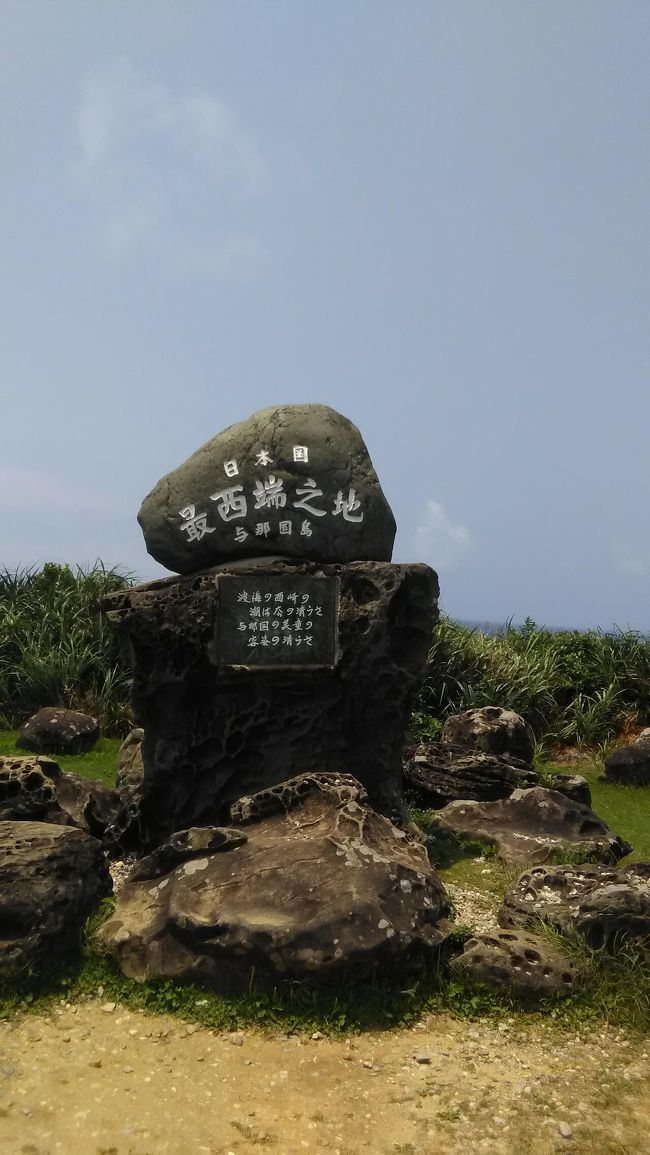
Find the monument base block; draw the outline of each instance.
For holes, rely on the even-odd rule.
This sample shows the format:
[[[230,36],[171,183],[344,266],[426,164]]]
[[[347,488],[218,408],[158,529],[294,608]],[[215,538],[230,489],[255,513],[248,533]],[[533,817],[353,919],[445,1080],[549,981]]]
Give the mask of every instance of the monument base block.
[[[133,706],[138,726],[144,727],[144,775],[132,838],[145,848],[155,846],[175,831],[228,820],[231,803],[306,772],[350,773],[364,785],[374,808],[390,816],[401,815],[401,761],[412,695],[423,673],[437,617],[438,578],[428,566],[372,562],[327,564],[267,558],[220,566],[191,575],[166,579],[108,595],[101,606],[131,648],[134,673]]]

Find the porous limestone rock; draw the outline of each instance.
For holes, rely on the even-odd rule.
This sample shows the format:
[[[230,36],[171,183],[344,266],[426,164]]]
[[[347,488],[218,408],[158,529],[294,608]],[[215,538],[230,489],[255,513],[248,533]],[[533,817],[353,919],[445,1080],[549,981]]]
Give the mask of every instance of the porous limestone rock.
[[[161,479],[145,499],[138,515],[149,553],[166,568],[178,573],[192,573],[227,561],[274,555],[312,559],[326,562],[391,559],[396,525],[359,430],[346,418],[327,406],[316,404],[271,406],[228,428],[207,442],[179,467]]]
[[[545,785],[549,788],[562,794],[569,799],[580,804],[591,808],[592,804],[591,790],[587,779],[580,775],[568,775],[556,773],[545,779]]]
[[[541,921],[563,931],[572,930],[581,934],[595,950],[631,938],[646,950],[650,950],[650,865],[634,863],[624,868],[596,864],[551,866],[537,866],[525,872],[507,890],[497,918],[501,926],[534,928]]]
[[[424,805],[436,809],[456,800],[494,801],[508,796],[517,788],[533,787],[540,782],[536,771],[526,763],[492,754],[442,746],[432,742],[409,748],[404,757],[404,777],[406,784],[420,796]]]
[[[75,825],[101,840],[107,828],[114,820],[120,804],[119,795],[105,786],[102,782],[64,771],[50,757],[28,756],[0,756],[0,820],[22,820],[49,822],[61,825]]]
[[[372,968],[415,959],[439,945],[445,936],[436,924],[448,912],[445,893],[420,844],[369,808],[363,787],[347,774],[305,774],[253,797],[241,799],[232,809],[229,829],[187,830],[138,865],[121,889],[113,915],[100,929],[100,941],[116,958],[124,974],[140,981],[156,977],[204,983],[226,993],[276,985],[279,979],[322,978],[339,975],[343,968]]]
[[[144,773],[144,768],[142,754],[142,744],[144,737],[144,730],[138,727],[131,731],[121,745],[118,751],[116,775],[116,789],[122,793],[134,793],[139,790]]]
[[[451,834],[462,840],[482,842],[497,849],[498,856],[507,864],[516,866],[544,862],[568,852],[573,856],[578,852],[587,861],[616,862],[633,848],[616,834],[589,808],[573,802],[558,792],[540,787],[517,789],[508,798],[493,802],[453,802],[434,815],[429,834],[434,842],[438,833]]]
[[[470,709],[448,718],[444,725],[441,737],[441,747],[478,751],[513,758],[528,764],[532,763],[534,754],[534,741],[532,733],[523,718],[513,711],[495,705]]]
[[[130,798],[117,824],[116,841],[151,848],[182,828],[227,822],[231,802],[306,771],[349,772],[363,783],[374,805],[389,815],[401,815],[402,750],[413,694],[424,672],[437,612],[438,578],[427,566],[371,562],[332,566],[276,560],[210,569],[199,575],[172,578],[113,593],[101,605],[130,648],[134,665],[132,700],[135,717],[144,730],[142,749],[144,771],[139,802]],[[259,580],[293,583],[325,578],[338,583],[336,656],[330,669],[287,666],[281,669],[224,666],[217,629],[221,583],[232,575],[253,584]]]
[[[47,707],[40,710],[26,721],[21,728],[16,744],[21,748],[35,753],[54,754],[77,754],[91,750],[100,737],[100,729],[97,719],[88,714],[56,707]]]
[[[111,893],[111,882],[101,844],[79,829],[47,823],[2,821],[0,826],[0,979],[4,982],[51,970],[52,964],[78,949],[84,922],[103,898]]]
[[[604,778],[609,782],[637,787],[650,785],[650,740],[642,735],[635,742],[618,748],[606,756],[604,762]]]
[[[521,931],[495,928],[475,936],[465,943],[463,953],[452,960],[451,970],[472,980],[471,981],[498,991],[505,991],[521,999],[538,999],[553,996],[567,996],[573,992],[578,975],[576,964],[565,954],[555,948],[544,938]]]

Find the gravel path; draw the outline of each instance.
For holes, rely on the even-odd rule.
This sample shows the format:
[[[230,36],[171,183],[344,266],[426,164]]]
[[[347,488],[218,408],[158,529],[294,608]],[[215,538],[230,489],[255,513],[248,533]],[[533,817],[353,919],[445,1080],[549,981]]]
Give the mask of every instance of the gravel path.
[[[521,1029],[513,1023],[470,1024],[441,1016],[430,1017],[414,1028],[364,1034],[347,1040],[256,1033],[217,1034],[168,1016],[149,1016],[92,999],[42,1016],[25,1015],[0,1023],[0,1152],[11,1155],[237,1155],[266,1147],[284,1155],[320,1152],[343,1155],[360,1152],[378,1155],[485,1152],[491,1155],[568,1151],[590,1155],[623,1155],[650,1152],[650,1059],[642,1044],[607,1030],[577,1037],[537,1026]]]

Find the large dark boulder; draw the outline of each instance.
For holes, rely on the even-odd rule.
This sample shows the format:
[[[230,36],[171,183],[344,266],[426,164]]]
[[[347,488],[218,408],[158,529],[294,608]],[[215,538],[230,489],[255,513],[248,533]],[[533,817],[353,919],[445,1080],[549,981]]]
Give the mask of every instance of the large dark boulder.
[[[402,754],[413,694],[424,672],[437,612],[438,578],[427,566],[369,562],[335,566],[274,560],[208,570],[200,575],[171,578],[108,595],[101,604],[134,656],[133,710],[145,736],[141,747],[144,770],[141,786],[127,792],[116,840],[124,844],[137,840],[150,849],[181,828],[227,823],[230,804],[242,795],[254,793],[306,771],[349,772],[363,783],[374,805],[390,816],[401,816]],[[223,615],[227,597],[232,600],[233,583],[251,591],[271,588],[284,590],[284,616],[266,618],[280,643],[273,650],[259,646],[234,664],[225,660],[227,652],[267,608],[250,600]],[[323,603],[323,616],[312,618],[323,640],[332,642],[331,664],[304,665],[305,651],[285,646],[284,640],[297,632],[283,628],[293,622],[290,598],[304,588],[335,591],[328,607],[326,593],[312,598]],[[263,665],[260,659],[269,654],[276,663],[290,655],[287,665]]]
[[[462,749],[513,758],[528,764],[532,763],[534,754],[534,741],[532,733],[523,718],[515,712],[496,706],[487,706],[467,710],[459,714],[449,717],[445,723],[441,737],[441,746],[455,750]]]
[[[426,743],[407,749],[404,761],[404,782],[413,790],[426,806],[436,809],[456,800],[493,801],[508,797],[515,789],[532,787],[539,784],[539,777],[535,770],[526,763],[492,754],[458,748],[443,747],[436,743]]]
[[[632,850],[631,846],[612,832],[604,821],[588,808],[572,801],[556,791],[536,787],[516,790],[508,798],[493,802],[454,802],[437,812],[430,827],[430,836],[434,843],[437,835],[452,835],[464,841],[479,841],[496,848],[499,857],[508,864],[516,866],[544,862],[564,854],[581,855],[584,861],[615,862]]]
[[[650,738],[643,733],[634,743],[618,748],[606,756],[604,763],[604,777],[609,782],[637,787],[650,785]]]
[[[0,980],[5,981],[50,973],[53,965],[78,949],[84,923],[103,898],[111,893],[111,882],[101,844],[78,829],[46,823],[0,821]]]
[[[272,987],[282,978],[327,979],[351,968],[378,968],[419,958],[439,945],[445,935],[435,924],[448,910],[443,887],[428,863],[424,847],[370,808],[361,785],[348,775],[304,775],[233,805],[229,829],[193,829],[177,834],[140,863],[120,891],[114,914],[100,930],[100,941],[116,958],[124,974],[140,981],[159,977],[208,984],[224,992],[242,992],[254,985]]]
[[[549,997],[566,996],[573,993],[578,975],[576,964],[564,953],[541,937],[520,931],[496,928],[469,939],[464,945],[463,953],[451,961],[451,970],[475,983],[497,991],[502,991],[524,1000],[533,1000]]]
[[[595,864],[591,865],[536,866],[523,874],[507,890],[498,917],[499,923],[506,928],[521,927],[534,928],[542,922],[562,931],[579,932],[592,948],[598,949],[606,945],[615,945],[625,939],[633,939],[646,950],[650,950],[650,865],[634,863],[624,869]]]
[[[178,573],[190,573],[228,561],[271,555],[312,559],[327,562],[364,560],[391,561],[396,525],[359,430],[344,416],[324,405],[304,404],[267,407],[216,435],[176,469],[161,479],[144,501],[138,516],[149,553],[166,568]]]
[[[56,754],[77,754],[91,750],[100,737],[100,728],[97,719],[87,714],[56,707],[47,707],[40,710],[26,721],[20,731],[16,744],[21,748],[35,753]]]
[[[45,756],[0,756],[0,820],[49,822],[61,825],[74,825],[101,839],[109,825],[114,821],[120,802],[119,795],[105,786],[102,782],[62,771],[55,761]]]

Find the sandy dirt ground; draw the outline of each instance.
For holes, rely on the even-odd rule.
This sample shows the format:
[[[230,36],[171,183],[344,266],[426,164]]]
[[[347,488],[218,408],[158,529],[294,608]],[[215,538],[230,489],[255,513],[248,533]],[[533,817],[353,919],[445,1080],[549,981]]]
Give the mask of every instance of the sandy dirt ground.
[[[266,1149],[288,1155],[310,1152],[419,1155],[423,1153],[541,1153],[563,1151],[593,1155],[623,1155],[650,1152],[650,1046],[612,1031],[596,1030],[576,1036],[538,1025],[522,1029],[513,1023],[467,1023],[442,1016],[430,1017],[411,1029],[366,1034],[345,1039],[245,1032],[219,1034],[166,1016],[148,1016],[94,999],[74,1006],[63,1005],[44,1016],[22,1016],[0,1023],[0,1152],[4,1155],[162,1155],[234,1155]]]

